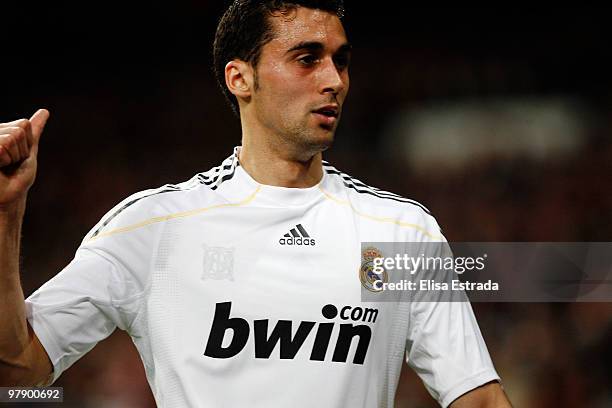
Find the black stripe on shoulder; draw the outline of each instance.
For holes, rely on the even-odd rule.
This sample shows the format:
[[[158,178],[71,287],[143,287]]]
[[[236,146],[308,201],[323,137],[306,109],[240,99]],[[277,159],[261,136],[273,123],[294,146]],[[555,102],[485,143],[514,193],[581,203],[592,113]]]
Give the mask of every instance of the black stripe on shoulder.
[[[368,194],[383,199],[387,199],[395,201],[414,205],[420,208],[431,216],[431,212],[424,206],[415,200],[408,199],[393,193],[388,192],[371,187],[360,181],[351,177],[346,174],[339,171],[332,166],[324,162],[325,171],[329,174],[339,176],[345,186],[363,194]]]
[[[208,180],[202,180],[201,183],[208,186],[213,190],[215,190],[224,182],[232,179],[239,164],[235,157],[232,157],[232,162],[227,164],[222,167],[222,171],[218,172],[214,177]]]
[[[105,227],[119,214],[126,209],[142,199],[165,193],[179,191],[185,191],[190,190],[201,185],[212,186],[211,189],[215,190],[224,182],[231,179],[234,176],[236,167],[238,164],[236,160],[232,160],[230,163],[211,169],[207,173],[216,170],[215,173],[208,176],[204,176],[205,173],[200,173],[196,175],[198,183],[187,187],[180,187],[176,185],[167,185],[160,188],[161,190],[134,199],[128,202],[115,211],[115,212],[107,217],[91,236],[92,239],[97,236],[101,231]],[[223,175],[223,170],[231,170],[230,172]]]
[[[394,193],[386,191],[367,185],[359,180],[339,171],[332,167],[333,168],[327,168],[328,173],[338,175],[343,179],[355,185],[369,190],[381,196],[392,197],[405,200],[408,202],[414,202],[414,200],[411,200]]]
[[[182,189],[176,186],[168,185],[168,187],[163,190],[159,191],[146,195],[136,198],[128,202],[118,209],[112,214],[107,217],[104,221],[92,235],[91,238],[96,237],[101,231],[105,227],[118,215],[123,211],[137,202],[141,200],[152,196],[169,192],[188,190],[186,189]]]
[[[203,173],[199,173],[195,176],[204,184],[205,184],[210,181],[214,178],[218,177],[222,170],[227,170],[232,169],[233,171],[234,163],[228,163],[228,164],[215,167]]]
[[[412,202],[416,204],[421,204],[414,200],[408,199],[397,194],[379,189],[375,187],[367,185],[359,180],[354,178],[349,175],[338,170],[334,167],[325,162],[324,167],[329,173],[339,175],[345,180],[349,181],[358,186],[368,189],[381,195],[394,197]]]
[[[431,215],[428,209],[421,205],[415,202],[399,199],[392,197],[384,197],[377,194],[371,191],[367,190],[360,189],[356,186],[347,182],[343,181],[343,184],[347,187],[352,189],[359,193],[371,195],[381,199],[393,200],[394,201],[414,205],[420,208],[426,212]]]
[[[212,190],[216,190],[222,183],[231,179],[232,179],[235,173],[235,168],[234,168],[231,173],[225,175],[220,178],[220,180],[218,180],[218,182],[211,183],[214,184],[211,188]]]
[[[397,194],[379,189],[375,187],[367,185],[359,180],[354,178],[349,175],[338,170],[323,160],[324,166],[322,166],[332,174],[340,175],[343,179],[348,180],[359,186],[364,187],[380,194],[404,199],[410,201],[415,201],[403,197]]]

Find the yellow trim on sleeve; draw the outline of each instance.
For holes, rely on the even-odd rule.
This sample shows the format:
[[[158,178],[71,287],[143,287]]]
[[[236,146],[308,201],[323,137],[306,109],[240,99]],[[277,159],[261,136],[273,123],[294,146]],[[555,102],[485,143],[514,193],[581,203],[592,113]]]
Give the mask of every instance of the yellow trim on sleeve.
[[[134,224],[124,227],[114,229],[104,233],[99,234],[96,236],[89,239],[88,242],[99,238],[124,232],[128,232],[142,227],[150,225],[155,223],[167,221],[172,219],[188,217],[212,210],[221,208],[236,207],[242,206],[248,204],[254,199],[261,189],[261,185],[259,185],[257,189],[249,196],[242,201],[235,203],[231,203],[221,204],[203,208],[156,217]]]
[[[325,197],[330,200],[335,202],[340,205],[345,205],[349,206],[354,213],[364,218],[383,223],[389,223],[397,225],[401,227],[410,228],[416,229],[428,237],[435,240],[444,240],[443,235],[434,235],[429,232],[423,227],[415,224],[409,223],[395,219],[386,217],[378,217],[366,214],[361,212],[354,207],[351,202],[344,200],[339,199],[326,192],[323,188],[319,186],[319,188]]]

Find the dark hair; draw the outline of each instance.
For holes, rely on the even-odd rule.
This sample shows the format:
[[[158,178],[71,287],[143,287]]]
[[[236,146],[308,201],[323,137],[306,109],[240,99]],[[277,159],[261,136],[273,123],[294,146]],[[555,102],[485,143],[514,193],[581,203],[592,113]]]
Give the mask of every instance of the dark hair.
[[[225,82],[225,67],[228,62],[234,59],[239,59],[249,63],[256,68],[261,54],[261,50],[264,45],[273,39],[273,28],[268,17],[278,12],[285,13],[298,7],[303,7],[328,11],[336,14],[341,19],[344,15],[344,0],[294,0],[290,1],[276,0],[234,0],[221,18],[217,27],[213,48],[214,71],[217,81],[234,112],[238,115],[238,103],[236,98],[228,89]]]

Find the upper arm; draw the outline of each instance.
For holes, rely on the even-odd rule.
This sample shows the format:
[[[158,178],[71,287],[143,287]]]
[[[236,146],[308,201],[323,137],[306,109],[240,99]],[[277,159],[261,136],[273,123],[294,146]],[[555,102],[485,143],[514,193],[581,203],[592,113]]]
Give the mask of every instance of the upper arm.
[[[423,381],[430,394],[443,406],[447,406],[460,396],[488,382],[499,379],[492,362],[469,303],[463,302],[430,302],[413,305],[419,310],[411,316],[416,320],[411,323],[407,343],[407,361]]]
[[[467,297],[456,291],[444,290],[435,291],[423,290],[415,293],[412,297],[406,343],[407,361],[423,381],[430,394],[443,406],[448,406],[460,396],[488,382],[499,379],[492,362],[472,309]],[[429,256],[444,259],[452,254],[445,243],[429,243],[423,251]],[[454,279],[454,272],[444,269],[426,270],[429,276],[437,276],[438,282],[443,282],[450,286],[450,279]]]
[[[474,389],[462,395],[450,404],[449,408],[512,408],[511,404],[505,394],[501,386],[498,382],[491,382]]]
[[[47,282],[26,299],[26,316],[36,336],[32,336],[32,355],[38,356],[41,350],[46,350],[53,368],[53,380],[57,379],[59,375],[89,351],[100,341],[106,338],[118,327],[125,330],[129,328],[140,304],[142,288],[127,275],[120,265],[89,250],[79,250],[74,260],[56,276]]]
[[[100,341],[106,338],[117,328],[130,331],[140,308],[150,276],[149,270],[154,227],[139,228],[94,239],[85,239],[77,251],[74,258],[65,268],[26,299],[26,317],[34,333],[32,345],[32,355],[39,356],[41,351],[48,354],[47,360],[37,366],[35,372],[41,374],[49,372],[49,359],[54,382],[68,368],[89,351]],[[146,215],[146,210],[137,205],[132,205],[112,218],[105,226],[111,230],[131,225],[142,214]],[[42,359],[36,358],[37,363]]]
[[[409,302],[409,316],[406,334],[406,359],[408,364],[422,380],[429,393],[444,407],[450,406],[453,401],[458,401],[466,395],[486,384],[499,379],[492,362],[468,298],[465,292],[453,289],[452,282],[458,277],[452,266],[448,266],[447,259],[453,259],[452,250],[441,231],[435,219],[431,215],[423,213],[414,223],[422,225],[427,232],[406,237],[403,250],[411,256],[427,260],[434,259],[433,264],[426,260],[410,272],[412,281],[416,283],[418,290],[408,291],[404,301]],[[421,289],[423,280],[433,282],[440,286]],[[476,391],[476,396],[480,395],[482,391]]]

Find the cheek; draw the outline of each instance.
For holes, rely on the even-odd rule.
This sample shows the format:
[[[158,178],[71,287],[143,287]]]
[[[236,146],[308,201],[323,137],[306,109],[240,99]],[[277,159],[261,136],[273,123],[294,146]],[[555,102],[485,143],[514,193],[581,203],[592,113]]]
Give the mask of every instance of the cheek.
[[[264,73],[265,77],[265,82],[270,89],[276,94],[281,95],[292,86],[295,81],[293,80],[294,78],[288,71],[284,65],[279,63],[275,63],[268,66]]]
[[[269,95],[269,104],[274,106],[275,114],[286,117],[290,117],[303,110],[305,104],[304,100],[305,90],[294,80],[280,80],[274,84]]]
[[[273,121],[279,121],[284,124],[283,127],[304,121],[304,112],[308,110],[309,104],[309,99],[316,90],[313,90],[313,80],[299,75],[299,72],[295,72],[288,69],[286,65],[280,64],[268,64],[259,71],[259,84],[260,88],[258,92],[260,114],[268,120]]]
[[[270,94],[274,95],[278,98],[280,103],[284,103],[291,102],[298,99],[303,95],[310,91],[313,80],[307,78],[302,74],[283,63],[273,63],[268,65],[262,73],[263,81],[261,84],[269,88]]]
[[[343,99],[347,95],[349,90],[350,84],[350,78],[348,74],[348,72],[347,71],[344,75],[343,73],[343,79],[344,87],[342,91]]]

